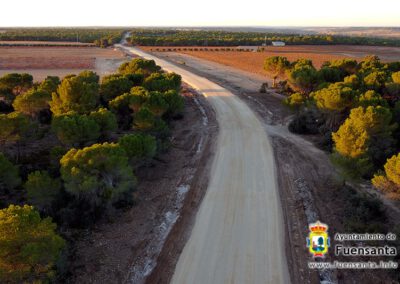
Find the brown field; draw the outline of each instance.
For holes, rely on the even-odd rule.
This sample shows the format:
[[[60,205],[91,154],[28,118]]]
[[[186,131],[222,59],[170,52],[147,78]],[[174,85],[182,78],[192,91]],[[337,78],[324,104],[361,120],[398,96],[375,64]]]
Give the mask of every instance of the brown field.
[[[330,60],[346,58],[352,58],[361,59],[367,55],[373,54],[378,56],[384,61],[400,61],[400,48],[390,47],[360,46],[296,46],[274,47],[270,46],[266,47],[264,52],[248,52],[228,51],[214,51],[220,47],[206,47],[215,50],[213,51],[183,51],[184,48],[193,48],[204,49],[205,47],[144,47],[143,45],[142,49],[148,51],[165,50],[171,49],[177,52],[208,60],[250,72],[256,73],[262,75],[267,75],[263,69],[263,62],[266,57],[279,55],[287,57],[291,62],[300,58],[311,59],[316,67],[319,68],[323,62]]]
[[[88,46],[93,46],[95,45],[91,43],[71,42],[65,42],[45,41],[1,41],[0,39],[0,46],[83,46],[81,47]]]
[[[7,73],[18,72],[24,72],[32,74],[36,81],[42,80],[48,75],[64,76],[73,73],[77,73],[83,70],[94,70],[100,75],[104,75],[114,71],[119,64],[127,58],[121,51],[110,48],[105,49],[93,47],[29,47],[0,47],[0,76]]]

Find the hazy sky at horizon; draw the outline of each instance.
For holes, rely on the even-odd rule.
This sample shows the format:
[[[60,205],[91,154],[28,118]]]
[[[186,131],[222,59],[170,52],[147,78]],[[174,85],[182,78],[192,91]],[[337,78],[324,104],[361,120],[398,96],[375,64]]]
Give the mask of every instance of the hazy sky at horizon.
[[[174,0],[142,0],[138,1],[118,0],[67,0],[58,1],[54,0],[2,0],[1,7],[0,26],[400,26],[400,0],[335,0],[331,1],[315,0],[274,0],[200,0],[196,1]]]

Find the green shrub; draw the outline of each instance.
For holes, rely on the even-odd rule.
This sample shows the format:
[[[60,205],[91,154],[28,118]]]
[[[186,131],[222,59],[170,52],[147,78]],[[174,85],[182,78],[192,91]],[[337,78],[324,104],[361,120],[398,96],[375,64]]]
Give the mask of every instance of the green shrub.
[[[29,203],[33,205],[39,209],[44,211],[48,211],[52,206],[53,202],[57,199],[60,193],[61,187],[61,182],[57,179],[51,178],[47,171],[36,171],[29,174],[26,182],[24,186],[27,192],[27,196]]]
[[[118,201],[123,197],[125,193],[134,190],[136,183],[136,179],[131,168],[128,163],[128,159],[123,148],[117,144],[108,143],[97,144],[81,149],[72,149],[65,154],[60,161],[61,167],[61,176],[64,182],[66,191],[76,198],[82,200],[86,205],[88,211],[96,210],[96,208],[107,208],[114,202]]]
[[[21,177],[20,179],[18,168],[11,163],[4,155],[4,154],[0,152],[0,194],[2,194],[8,191],[10,191],[17,187],[21,184]]]
[[[138,112],[134,114],[134,127],[140,130],[148,130],[154,127],[156,119],[155,118],[153,114],[149,109],[145,107],[141,107]]]
[[[89,116],[91,118],[96,122],[100,129],[100,131],[101,135],[106,137],[113,132],[117,130],[118,126],[116,117],[113,113],[108,110],[104,108],[100,108],[99,110],[91,112]]]
[[[170,117],[176,117],[182,114],[184,107],[185,102],[183,97],[179,94],[179,92],[172,90],[165,92],[164,94],[164,98],[166,101],[168,105],[168,109],[166,114]]]
[[[52,123],[52,129],[57,136],[60,141],[65,145],[74,146],[78,146],[86,144],[86,143],[96,141],[100,136],[100,127],[92,117],[84,115],[80,115],[75,113],[67,113],[69,114],[59,115],[54,117]]]
[[[126,135],[120,138],[118,143],[125,151],[130,159],[147,159],[152,158],[155,156],[157,148],[156,140],[153,136],[144,134],[129,134],[131,135]]]
[[[55,274],[54,266],[60,256],[61,252],[65,245],[65,241],[55,232],[57,226],[48,218],[42,219],[37,211],[31,206],[24,205],[23,207],[11,205],[8,208],[0,210],[0,282],[5,283],[45,283],[54,278]]]

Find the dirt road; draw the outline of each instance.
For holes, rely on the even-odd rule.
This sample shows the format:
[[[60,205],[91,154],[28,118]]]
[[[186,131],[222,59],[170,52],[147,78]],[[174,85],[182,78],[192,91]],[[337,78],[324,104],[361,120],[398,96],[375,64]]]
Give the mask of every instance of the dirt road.
[[[273,151],[269,140],[260,121],[247,105],[229,91],[210,81],[180,68],[173,64],[152,56],[138,49],[119,46],[142,57],[155,60],[163,69],[180,74],[184,81],[204,94],[215,109],[220,131],[208,189],[197,215],[192,233],[178,261],[171,283],[290,283],[285,255],[283,220],[277,186]]]

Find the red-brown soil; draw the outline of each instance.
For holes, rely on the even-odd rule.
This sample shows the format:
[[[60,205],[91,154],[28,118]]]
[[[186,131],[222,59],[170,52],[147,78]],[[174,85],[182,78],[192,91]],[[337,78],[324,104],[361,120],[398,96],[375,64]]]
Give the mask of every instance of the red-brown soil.
[[[225,47],[140,47],[144,50],[153,51],[157,49],[165,51],[172,50],[176,52],[185,54],[215,62],[250,72],[262,75],[267,75],[263,68],[263,63],[266,58],[272,56],[286,56],[291,62],[300,58],[311,59],[316,67],[318,68],[326,61],[345,58],[355,58],[360,60],[367,55],[373,54],[378,56],[384,61],[396,61],[400,60],[400,48],[390,47],[362,46],[347,46],[343,45],[333,46],[329,45],[323,46],[316,46],[293,46],[277,47],[267,46],[263,52],[250,52],[228,51],[215,51]],[[183,50],[183,49],[197,48],[198,51]],[[213,49],[213,51],[204,51],[204,48]],[[236,47],[228,47],[232,50]]]
[[[81,47],[88,46],[93,46],[95,45],[91,43],[71,42],[65,42],[45,41],[0,41],[0,46],[83,46]]]
[[[103,76],[112,73],[127,57],[119,50],[111,48],[104,49],[95,47],[66,47],[62,46],[56,47],[29,46],[9,47],[0,47],[0,76],[9,73],[28,73],[33,75],[35,81],[41,81],[49,75],[63,77],[69,74],[76,74],[84,70],[92,70]]]
[[[96,58],[122,58],[123,54],[119,50],[85,47],[0,47],[0,69],[4,70],[9,69],[81,69],[83,68],[90,69],[94,68]]]

